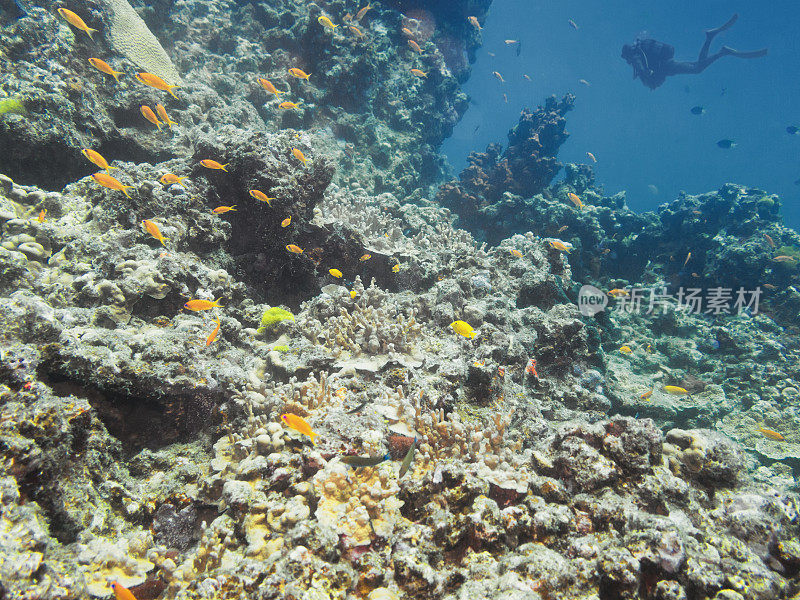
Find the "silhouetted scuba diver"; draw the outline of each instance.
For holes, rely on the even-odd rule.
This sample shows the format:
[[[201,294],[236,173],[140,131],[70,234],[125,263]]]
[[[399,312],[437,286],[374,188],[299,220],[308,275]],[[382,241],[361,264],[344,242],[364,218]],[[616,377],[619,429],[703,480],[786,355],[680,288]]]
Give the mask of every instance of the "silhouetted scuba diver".
[[[767,55],[767,48],[749,52],[741,52],[724,45],[716,54],[708,55],[710,44],[717,34],[731,27],[738,18],[738,14],[734,14],[726,23],[717,28],[705,31],[706,39],[700,51],[697,61],[692,62],[674,61],[675,50],[673,46],[653,39],[637,39],[633,45],[624,45],[622,49],[622,56],[633,68],[633,78],[639,78],[648,88],[655,89],[665,82],[668,76],[680,74],[696,74],[701,72],[718,59],[724,56],[733,56],[741,58],[757,58]]]

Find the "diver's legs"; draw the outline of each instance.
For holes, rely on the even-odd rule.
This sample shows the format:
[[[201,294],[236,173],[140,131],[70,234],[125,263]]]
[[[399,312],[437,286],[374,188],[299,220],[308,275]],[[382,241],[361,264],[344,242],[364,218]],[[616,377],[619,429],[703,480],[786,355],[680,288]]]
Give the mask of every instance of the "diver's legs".
[[[667,65],[667,75],[684,74],[696,74],[701,72],[714,62],[724,56],[732,56],[742,58],[758,58],[767,55],[767,48],[763,48],[755,51],[744,52],[733,49],[727,46],[723,46],[718,52],[710,56],[706,56],[703,60],[699,60],[694,62],[687,62],[673,61]]]
[[[738,13],[734,13],[734,15],[725,23],[719,27],[712,29],[706,30],[706,39],[700,51],[698,58],[698,64],[706,60],[711,43],[714,37],[719,33],[728,29],[734,25],[738,18]]]

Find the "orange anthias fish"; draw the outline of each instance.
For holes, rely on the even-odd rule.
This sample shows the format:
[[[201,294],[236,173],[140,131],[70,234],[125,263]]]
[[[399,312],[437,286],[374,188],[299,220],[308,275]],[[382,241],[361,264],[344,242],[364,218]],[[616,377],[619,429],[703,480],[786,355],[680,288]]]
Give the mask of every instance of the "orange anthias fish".
[[[111,587],[114,593],[116,600],[136,600],[134,594],[129,590],[123,586],[117,581],[111,582]]]
[[[291,216],[288,217],[281,221],[281,227],[283,227],[284,228],[289,226],[291,222]]]
[[[422,51],[422,50],[418,43],[412,39],[408,39],[407,42],[411,49],[421,55]]]
[[[607,294],[615,298],[620,297],[626,297],[630,294],[629,293],[626,289],[615,288],[607,292]]]
[[[40,223],[44,222],[47,213],[47,209],[42,209],[38,215],[36,220]]]
[[[172,125],[177,123],[171,120],[167,114],[165,107],[162,104],[158,103],[156,105],[156,111],[158,115],[161,119],[163,123],[167,124],[171,130]]]
[[[364,36],[363,32],[357,27],[354,25],[348,25],[348,29],[357,37],[359,38],[363,38]]]
[[[76,28],[83,31],[92,39],[92,32],[96,32],[99,30],[88,27],[84,21],[75,13],[63,7],[57,9],[57,12],[70,24]]]
[[[591,159],[593,163],[597,163],[597,160],[593,154],[594,153],[588,152],[587,151],[587,156]]]
[[[186,176],[178,176],[172,173],[165,173],[159,180],[162,184],[166,185],[177,184],[181,184],[182,181],[188,177]]]
[[[499,72],[495,71],[493,71],[492,74],[502,83],[506,82],[505,81],[501,74]]]
[[[773,261],[777,262],[782,263],[794,262],[796,260],[794,257],[787,255],[774,256]]]
[[[692,255],[691,252],[688,252],[688,253],[685,260],[683,264],[683,266],[687,266],[686,265],[689,261],[690,260]]]
[[[249,190],[249,195],[255,199],[260,201],[265,202],[271,207],[271,200],[276,199],[273,197],[269,197],[261,191],[256,189],[251,189],[253,190]]]
[[[209,310],[216,307],[222,307],[219,303],[219,298],[212,301],[201,299],[193,299],[188,301],[184,306],[187,310],[193,311],[195,312]]]
[[[777,246],[776,245],[772,237],[767,234],[764,234],[764,237],[770,246],[770,247],[774,248]]]
[[[144,72],[140,72],[135,75],[137,80],[146,85],[170,93],[174,98],[179,99],[172,90],[180,86],[174,85],[169,85],[162,79],[156,75]]]
[[[290,428],[310,438],[313,444],[315,444],[315,439],[318,434],[313,431],[309,423],[299,416],[292,414],[281,414],[281,420]]]
[[[428,74],[424,72],[419,69],[413,68],[409,71],[414,75],[421,78],[426,78]]]
[[[101,72],[105,74],[110,75],[115,78],[116,81],[119,81],[118,75],[124,74],[120,71],[115,71],[109,64],[102,60],[98,58],[91,57],[87,60],[91,65]]]
[[[649,399],[652,396],[654,389],[650,389],[639,396],[640,399],[645,400]]]
[[[468,16],[467,19],[470,24],[474,27],[479,30],[483,29],[482,28],[478,20],[475,16]]]
[[[267,91],[277,96],[280,94],[285,92],[279,90],[268,80],[264,78],[258,78],[258,83]]]
[[[300,104],[292,102],[288,101],[284,101],[279,104],[279,108],[284,109],[298,109]]]
[[[219,333],[220,329],[220,322],[219,318],[216,318],[216,326],[208,336],[206,340],[206,346],[208,346],[215,340]]]
[[[414,36],[414,34],[409,28],[405,27],[404,26],[401,30],[401,32],[409,38]]]
[[[581,210],[584,206],[579,197],[575,194],[571,192],[570,191],[567,195],[568,197],[579,210]]]
[[[778,441],[784,441],[785,437],[780,433],[776,431],[762,427],[759,427],[758,430],[761,434],[770,439]]]
[[[355,21],[360,21],[366,14],[371,8],[372,10],[371,4],[368,4],[368,5],[360,9],[356,14],[354,18]]]
[[[290,244],[286,245],[286,250],[294,254],[301,254],[303,253],[303,249],[293,244]]]
[[[125,185],[123,184],[115,178],[103,172],[98,172],[91,176],[95,181],[95,182],[104,187],[123,192],[126,197],[130,198],[130,196],[126,190],[135,186]]]
[[[514,256],[518,258],[523,258],[523,255],[518,249],[514,248],[515,249],[511,249],[510,253]]]
[[[297,148],[292,148],[292,153],[295,157],[296,158],[305,164],[307,163],[307,160],[302,151]]]
[[[538,379],[538,374],[536,368],[537,361],[532,358],[527,365],[525,370],[526,374],[530,375]]]
[[[302,79],[309,80],[310,74],[305,73],[302,69],[296,68],[291,68],[287,70],[291,76]]]
[[[363,254],[359,259],[359,261],[363,262],[368,260],[371,258],[371,254]]]
[[[161,123],[152,109],[145,105],[141,105],[140,110],[141,114],[150,122],[157,126],[157,127],[160,132],[160,127]]]
[[[219,206],[211,210],[215,214],[223,214],[227,212],[234,211],[236,211],[236,205],[232,205],[234,206]]]
[[[97,152],[93,150],[89,149],[82,149],[81,153],[91,162],[100,168],[107,171],[111,169],[115,169],[118,167],[110,167],[108,163],[104,157]]]
[[[146,219],[142,221],[142,225],[149,234],[160,242],[164,246],[166,246],[165,242],[167,238],[164,237],[157,225],[153,222]]]
[[[231,163],[222,164],[214,160],[210,159],[204,159],[200,161],[201,165],[209,169],[220,170],[227,172],[226,167]]]

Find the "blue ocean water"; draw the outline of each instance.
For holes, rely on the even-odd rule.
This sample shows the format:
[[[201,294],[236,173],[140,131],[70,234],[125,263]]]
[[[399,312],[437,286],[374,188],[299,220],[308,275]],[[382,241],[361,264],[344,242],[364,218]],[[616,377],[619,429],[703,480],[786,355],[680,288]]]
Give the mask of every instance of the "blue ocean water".
[[[575,110],[567,116],[567,129],[571,136],[559,152],[561,162],[588,162],[587,150],[597,156],[596,177],[607,193],[627,190],[628,205],[635,211],[651,210],[675,197],[682,190],[692,194],[715,190],[724,182],[735,182],[780,194],[785,220],[796,229],[800,223],[800,159],[800,135],[788,135],[786,126],[800,124],[800,70],[800,42],[796,26],[800,12],[796,2],[781,0],[768,3],[676,0],[671,2],[609,0],[601,3],[578,0],[553,3],[533,3],[528,0],[494,0],[482,32],[484,43],[464,90],[473,98],[470,108],[443,148],[456,172],[464,168],[469,151],[483,151],[489,142],[506,142],[506,131],[516,123],[521,108],[538,106],[549,94],[575,93]],[[632,68],[620,57],[621,47],[641,35],[674,45],[676,60],[695,60],[704,39],[704,30],[724,24],[736,11],[739,22],[713,40],[711,54],[724,44],[743,51],[769,47],[767,57],[748,60],[725,56],[699,75],[675,75],[654,91],[632,79]],[[715,142],[726,137],[735,141],[737,146],[728,150],[718,148]],[[520,56],[516,56],[517,46],[503,43],[507,38],[521,42]],[[693,115],[690,108],[703,105],[706,114]],[[491,72],[498,71],[506,81],[502,84]],[[580,27],[576,30],[568,24],[571,18]]]

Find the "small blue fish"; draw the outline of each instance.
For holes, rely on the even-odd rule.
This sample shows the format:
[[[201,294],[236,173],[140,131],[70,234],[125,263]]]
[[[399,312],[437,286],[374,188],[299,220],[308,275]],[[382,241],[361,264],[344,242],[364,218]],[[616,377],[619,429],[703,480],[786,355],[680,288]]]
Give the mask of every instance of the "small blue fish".
[[[732,140],[728,139],[722,139],[717,142],[717,146],[724,149],[730,149],[736,147],[736,143]]]

